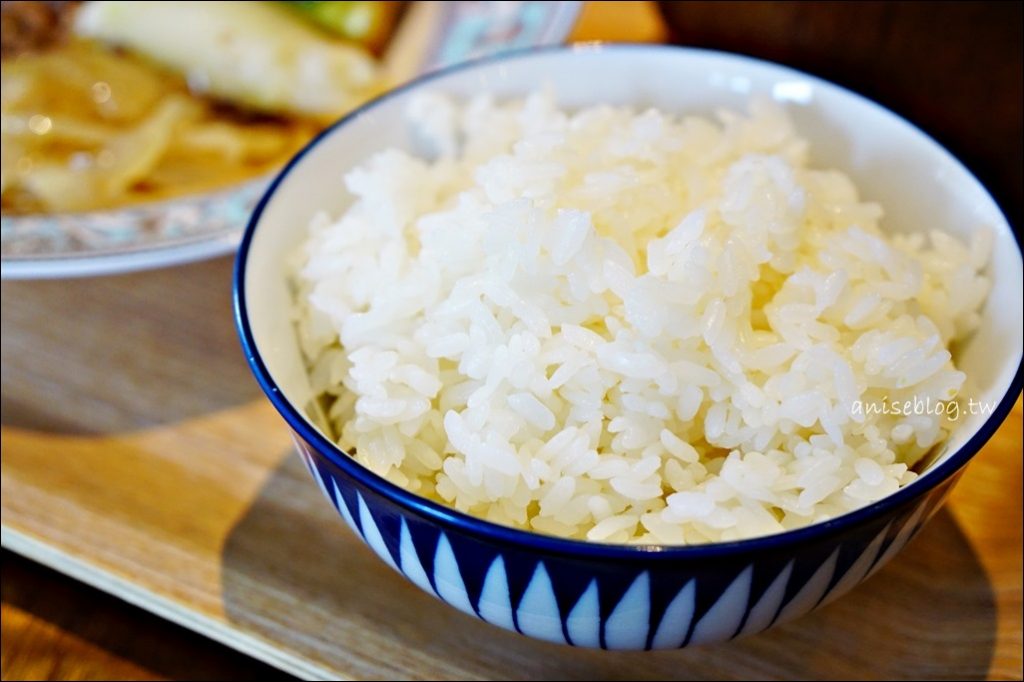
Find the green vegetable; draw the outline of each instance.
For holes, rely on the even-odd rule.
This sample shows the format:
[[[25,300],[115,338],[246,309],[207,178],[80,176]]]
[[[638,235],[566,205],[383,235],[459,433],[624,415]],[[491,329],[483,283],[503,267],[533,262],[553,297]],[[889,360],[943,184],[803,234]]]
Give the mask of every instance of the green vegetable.
[[[297,2],[289,2],[285,3],[322,28],[338,36],[350,41],[359,43],[373,50],[379,50],[387,39],[397,14],[398,2],[342,1],[302,0]]]

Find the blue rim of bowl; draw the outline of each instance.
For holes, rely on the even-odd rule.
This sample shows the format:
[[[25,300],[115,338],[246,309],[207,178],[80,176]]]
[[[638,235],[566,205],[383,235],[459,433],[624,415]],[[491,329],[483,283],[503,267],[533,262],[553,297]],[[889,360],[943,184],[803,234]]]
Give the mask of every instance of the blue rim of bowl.
[[[1013,235],[1024,261],[1024,248],[1001,207],[977,178],[948,150],[920,128],[875,101],[846,88],[789,67],[743,55],[707,49],[639,43],[578,43],[516,50],[466,62],[426,74],[380,96],[345,115],[315,137],[287,163],[272,182],[254,210],[243,235],[235,265],[233,298],[235,321],[245,356],[262,390],[290,427],[336,466],[362,484],[414,514],[482,538],[559,555],[622,559],[694,559],[772,550],[838,533],[878,518],[940,485],[968,462],[992,436],[1009,413],[1021,391],[1023,361],[1019,364],[1007,391],[989,417],[969,440],[921,479],[877,501],[828,520],[784,532],[734,541],[692,545],[612,544],[564,538],[504,526],[469,515],[401,488],[370,471],[322,434],[285,396],[262,360],[249,324],[245,293],[245,274],[249,247],[264,210],[281,183],[309,151],[336,130],[392,98],[444,76],[490,64],[547,53],[651,51],[714,56],[769,67],[829,88],[834,88],[892,116],[933,143],[971,178],[996,206]]]

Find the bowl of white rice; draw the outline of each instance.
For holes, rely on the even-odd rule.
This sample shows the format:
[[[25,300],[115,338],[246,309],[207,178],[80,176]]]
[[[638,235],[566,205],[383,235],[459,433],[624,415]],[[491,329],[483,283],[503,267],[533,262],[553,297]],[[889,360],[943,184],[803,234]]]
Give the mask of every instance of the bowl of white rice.
[[[498,626],[557,643],[613,649],[675,648],[750,634],[801,615],[845,593],[889,561],[935,512],[967,463],[1003,421],[1021,388],[1023,267],[1020,246],[998,206],[968,170],[926,134],[877,104],[807,74],[735,55],[670,47],[584,45],[514,54],[441,71],[397,89],[341,120],[294,158],[265,194],[246,231],[235,270],[236,317],[244,349],[260,384],[286,421],[314,481],[351,528],[391,567],[451,606]]]

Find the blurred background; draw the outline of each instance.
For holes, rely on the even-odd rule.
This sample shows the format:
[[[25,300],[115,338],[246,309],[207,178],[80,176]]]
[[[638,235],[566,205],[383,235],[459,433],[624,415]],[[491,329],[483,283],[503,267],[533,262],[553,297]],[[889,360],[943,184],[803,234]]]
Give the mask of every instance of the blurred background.
[[[1016,230],[1021,230],[1022,166],[1024,155],[1022,112],[1022,63],[1022,2],[741,2],[717,1],[713,2],[660,2],[659,7],[667,25],[669,41],[678,44],[736,52],[786,64],[848,87],[897,112],[925,130],[962,160],[992,192]]]

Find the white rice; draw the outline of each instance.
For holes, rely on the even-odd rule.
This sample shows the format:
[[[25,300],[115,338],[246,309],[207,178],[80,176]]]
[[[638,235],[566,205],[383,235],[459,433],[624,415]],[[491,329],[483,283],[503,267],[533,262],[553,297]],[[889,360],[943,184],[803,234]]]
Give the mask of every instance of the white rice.
[[[556,535],[605,542],[693,544],[759,536],[828,519],[886,496],[916,477],[909,468],[946,437],[954,423],[941,414],[881,414],[870,406],[929,399],[933,406],[955,399],[966,377],[952,363],[950,345],[973,330],[990,284],[983,275],[991,240],[984,229],[969,247],[942,233],[899,235],[880,231],[881,206],[861,201],[850,179],[838,171],[808,168],[806,146],[783,111],[768,103],[752,102],[749,115],[722,111],[716,120],[602,106],[565,113],[546,94],[507,104],[480,97],[463,105],[434,94],[420,97],[410,110],[415,133],[431,161],[393,149],[377,154],[344,176],[355,203],[340,216],[317,215],[297,263],[297,325],[316,393],[329,397],[329,419],[341,445],[371,470],[416,493],[497,523]]]

